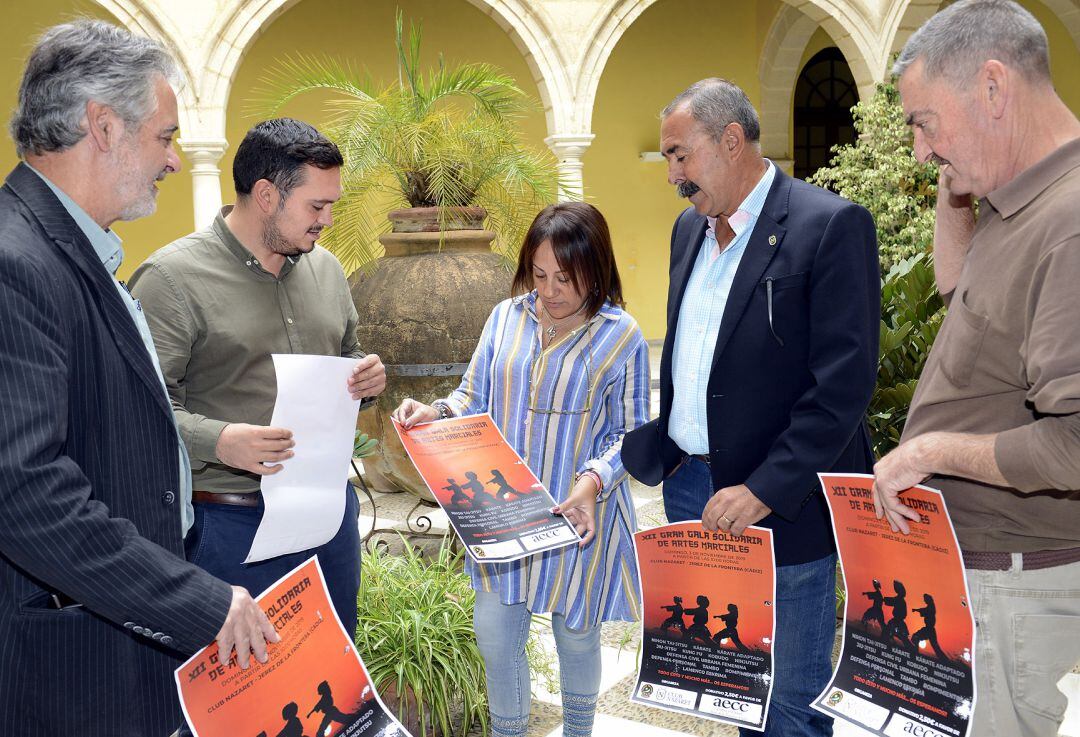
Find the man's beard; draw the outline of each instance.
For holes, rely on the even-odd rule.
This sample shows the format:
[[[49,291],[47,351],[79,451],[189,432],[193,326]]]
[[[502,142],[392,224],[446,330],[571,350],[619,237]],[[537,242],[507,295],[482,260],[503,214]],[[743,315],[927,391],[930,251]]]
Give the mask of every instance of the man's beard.
[[[688,180],[687,180],[677,185],[677,193],[680,198],[689,198],[700,191],[700,187],[694,183]]]
[[[143,168],[135,154],[134,135],[128,140],[123,141],[116,154],[116,165],[122,177],[117,184],[117,197],[124,203],[120,210],[118,219],[122,221],[133,221],[153,214],[156,209],[156,190],[153,182],[163,180],[166,173],[165,169],[158,173],[154,180],[149,182],[144,179]]]
[[[272,252],[283,256],[292,257],[311,251],[313,247],[307,248],[292,242],[285,237],[278,226],[279,215],[275,214],[267,220],[263,233],[263,242],[266,248]]]

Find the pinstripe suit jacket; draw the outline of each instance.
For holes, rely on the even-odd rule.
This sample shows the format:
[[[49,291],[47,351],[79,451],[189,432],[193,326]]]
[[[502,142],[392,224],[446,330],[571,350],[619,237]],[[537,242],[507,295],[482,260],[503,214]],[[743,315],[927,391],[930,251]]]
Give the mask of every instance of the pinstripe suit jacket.
[[[72,734],[114,737],[168,735],[181,721],[171,673],[182,656],[210,642],[223,624],[232,597],[229,586],[184,561],[177,493],[177,439],[168,401],[130,315],[89,242],[42,180],[20,163],[0,190],[0,734],[21,736]],[[47,606],[54,592],[82,605],[58,610]]]

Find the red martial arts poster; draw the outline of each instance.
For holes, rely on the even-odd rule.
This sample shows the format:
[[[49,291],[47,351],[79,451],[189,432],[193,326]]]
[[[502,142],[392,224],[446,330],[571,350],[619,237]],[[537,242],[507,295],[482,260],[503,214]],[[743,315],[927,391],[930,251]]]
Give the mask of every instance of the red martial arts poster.
[[[282,641],[268,646],[269,661],[263,665],[252,658],[249,669],[240,669],[235,656],[227,663],[221,663],[216,642],[199,652],[174,672],[184,714],[196,737],[408,737],[408,733],[381,701],[354,646],[337,617],[327,593],[326,584],[316,558],[312,557],[257,598]]]
[[[941,493],[919,485],[902,494],[902,501],[921,516],[908,535],[892,532],[886,519],[876,519],[872,494],[872,475],[820,475],[831,514],[847,592],[842,653],[832,680],[813,707],[834,717],[843,718],[874,734],[890,737],[965,737],[975,702],[974,661],[974,624],[961,555]]]
[[[475,561],[487,563],[511,561],[543,551],[578,543],[580,539],[573,527],[565,518],[553,515],[554,499],[507,441],[488,413],[444,420],[418,425],[405,432],[396,422],[395,427],[412,462],[448,517],[450,523]]]
[[[698,521],[673,524],[635,533],[635,546],[640,573],[644,611],[641,662],[632,700],[646,705],[699,716],[755,730],[764,730],[771,691],[775,619],[774,615],[775,569],[771,529],[748,527],[742,536],[706,531]]]

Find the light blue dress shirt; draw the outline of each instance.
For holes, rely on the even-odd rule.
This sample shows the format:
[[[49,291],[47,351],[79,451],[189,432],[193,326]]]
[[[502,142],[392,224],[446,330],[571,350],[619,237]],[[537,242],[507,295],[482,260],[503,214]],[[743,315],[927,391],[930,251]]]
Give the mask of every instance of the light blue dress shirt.
[[[706,396],[709,377],[720,326],[737,269],[775,177],[775,165],[768,161],[766,172],[737,209],[750,217],[733,218],[730,224],[735,236],[726,248],[715,256],[717,242],[711,228],[707,233],[696,259],[681,303],[673,352],[672,377],[675,389],[668,427],[669,437],[686,453],[694,455],[709,454]]]
[[[103,229],[73,200],[41,173],[28,165],[47,185],[89,240],[97,255],[110,274],[116,287],[136,326],[159,378],[166,400],[171,406],[151,334],[139,301],[131,296],[124,285],[114,276],[122,262],[123,254],[121,240],[113,231]],[[177,437],[180,466],[179,483],[182,535],[186,535],[193,522],[194,513],[191,501],[191,466],[187,451],[177,430]]]

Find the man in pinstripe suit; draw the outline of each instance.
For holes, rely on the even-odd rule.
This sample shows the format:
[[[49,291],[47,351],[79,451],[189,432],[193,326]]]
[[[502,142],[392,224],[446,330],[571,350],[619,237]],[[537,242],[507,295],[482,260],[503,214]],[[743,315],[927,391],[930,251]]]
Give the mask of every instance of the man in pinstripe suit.
[[[161,46],[103,22],[81,21],[47,30],[29,58],[11,128],[21,162],[0,190],[0,734],[25,736],[66,734],[122,736],[166,735],[181,721],[171,673],[183,656],[217,639],[224,653],[236,646],[238,659],[245,668],[252,652],[265,661],[267,640],[279,639],[246,590],[231,586],[183,560],[182,534],[190,523],[190,471],[141,309],[113,276],[123,256],[119,240],[108,228],[113,222],[146,216],[155,210],[156,182],[180,167],[171,142],[177,128],[177,104],[169,83],[175,65]]]

